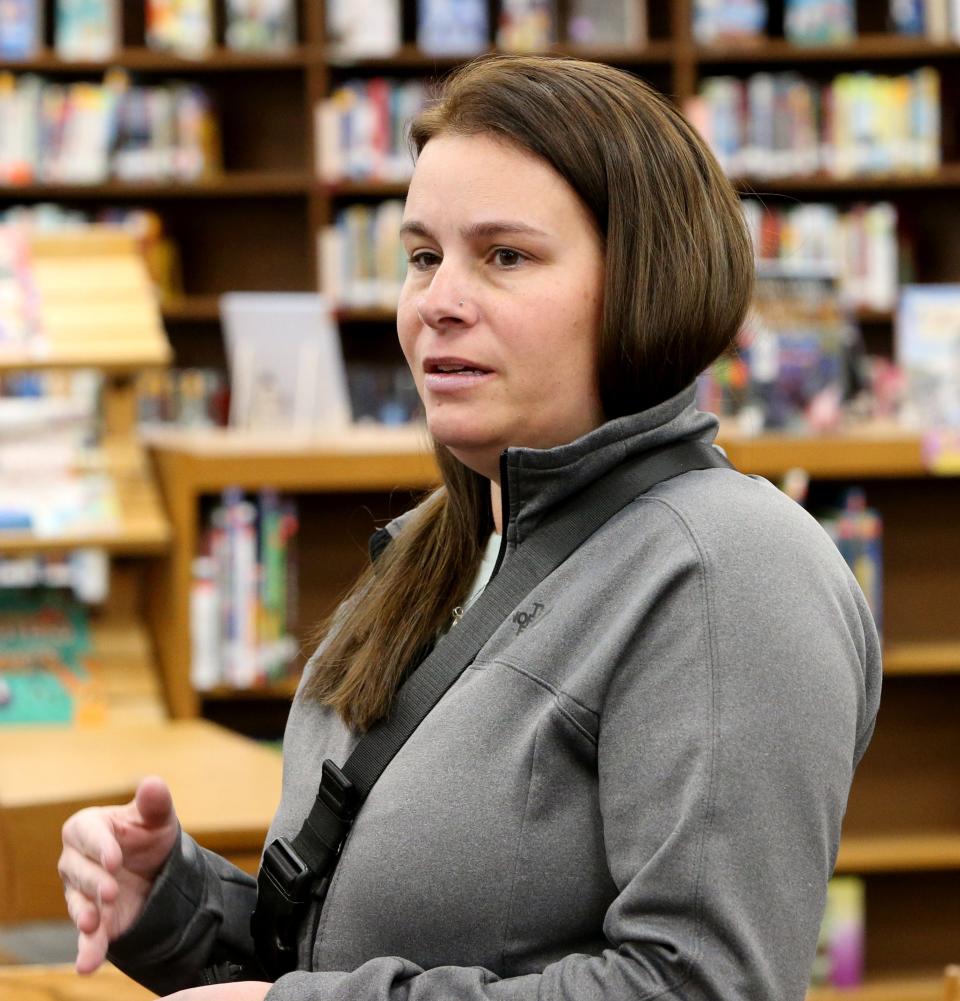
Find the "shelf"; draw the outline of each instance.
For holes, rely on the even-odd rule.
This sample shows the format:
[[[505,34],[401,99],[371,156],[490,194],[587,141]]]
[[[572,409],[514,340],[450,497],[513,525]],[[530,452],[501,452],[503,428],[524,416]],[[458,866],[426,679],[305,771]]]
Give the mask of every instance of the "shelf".
[[[479,56],[498,52],[493,48],[465,55],[448,55],[427,53],[412,45],[405,45],[391,55],[353,57],[330,51],[327,56],[331,68],[339,70],[370,70],[386,72],[399,69],[430,71],[447,70],[462,65]],[[546,50],[546,54],[570,56],[586,60],[607,62],[622,66],[639,66],[653,64],[669,64],[675,56],[675,46],[671,41],[655,39],[641,48],[556,45]]]
[[[195,492],[217,492],[229,486],[252,490],[268,484],[275,489],[293,491],[375,491],[399,489],[417,490],[430,488],[438,482],[436,464],[424,431],[418,428],[358,427],[336,434],[255,434],[226,429],[192,432],[163,429],[150,430],[144,437],[160,459],[175,464],[178,482],[187,482]]]
[[[0,185],[0,201],[29,200],[157,198],[226,198],[299,196],[308,194],[313,184],[310,173],[300,171],[271,171],[230,172],[218,176],[191,182],[131,182],[115,180],[94,184],[28,184],[20,186]]]
[[[0,373],[27,370],[95,368],[105,373],[118,375],[165,367],[172,361],[172,353],[168,343],[158,340],[154,342],[135,343],[118,348],[116,343],[87,344],[70,349],[58,348],[49,349],[42,343],[25,350],[10,351],[5,345],[0,347]]]
[[[330,197],[338,197],[402,198],[406,196],[408,185],[407,181],[360,181],[347,179],[333,182],[320,182],[323,188]]]
[[[892,643],[885,647],[883,655],[884,674],[888,676],[922,676],[960,674],[960,641],[942,641],[938,642],[908,642]]]
[[[217,49],[208,55],[195,58],[186,58],[144,47],[132,47],[119,50],[108,59],[91,59],[71,60],[60,57],[53,51],[46,50],[31,58],[22,60],[0,60],[0,71],[42,73],[71,74],[105,71],[114,68],[142,71],[203,73],[236,70],[267,70],[298,69],[318,58],[319,51],[308,47],[299,47],[286,52],[260,53],[237,52],[227,49]]]
[[[929,475],[923,462],[920,435],[893,427],[868,428],[818,436],[779,434],[765,434],[752,438],[722,431],[718,443],[725,448],[732,463],[742,472],[772,477],[782,476],[792,468],[802,468],[812,476],[829,479],[918,477]]]
[[[73,965],[7,965],[0,967],[0,1001],[91,1001],[108,998],[112,1001],[151,1001],[157,997],[153,992],[138,984],[107,962],[90,976],[76,974]]]
[[[896,834],[884,835],[850,835],[842,838],[835,869],[836,873],[854,873],[858,874],[953,870],[960,869],[960,832],[953,833]]]
[[[396,310],[384,307],[345,307],[335,310],[335,315],[337,322],[342,324],[359,323],[396,323]]]
[[[934,43],[922,38],[885,33],[862,35],[850,43],[831,45],[798,45],[781,38],[763,39],[754,43],[746,42],[739,46],[702,46],[695,49],[696,61],[707,64],[727,63],[744,64],[748,63],[849,62],[883,60],[920,60],[959,56],[960,45],[953,43]]]
[[[284,681],[256,687],[241,689],[224,686],[219,686],[210,690],[198,691],[199,698],[206,701],[290,701],[295,694],[300,678],[292,678]]]
[[[846,192],[936,190],[960,187],[960,164],[947,164],[932,172],[862,174],[840,177],[822,173],[808,175],[761,177],[732,177],[731,181],[740,194],[752,194],[758,192],[795,193],[842,193]]]
[[[38,536],[30,532],[0,531],[0,553],[4,555],[67,551],[79,548],[101,548],[114,555],[153,555],[165,553],[171,541],[170,527],[157,490],[150,477],[143,454],[134,444],[125,447],[119,445],[103,449],[84,464],[84,468],[106,472],[112,479],[116,488],[120,518],[116,528],[52,536]]]
[[[197,295],[181,296],[174,299],[165,300],[161,302],[161,312],[165,321],[176,322],[181,321],[195,321],[204,322],[219,321],[220,317],[219,307],[220,295]]]
[[[943,1001],[943,987],[942,978],[931,975],[925,977],[919,976],[885,977],[881,979],[870,980],[861,987],[853,988],[814,988],[807,993],[806,1001]]]

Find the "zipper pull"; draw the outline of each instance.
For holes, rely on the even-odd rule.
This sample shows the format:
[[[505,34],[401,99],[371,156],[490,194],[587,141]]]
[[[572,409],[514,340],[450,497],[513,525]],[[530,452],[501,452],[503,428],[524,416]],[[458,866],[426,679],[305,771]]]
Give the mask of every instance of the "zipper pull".
[[[456,606],[453,610],[453,620],[451,628],[458,625],[463,616],[464,612],[464,608],[461,606]]]

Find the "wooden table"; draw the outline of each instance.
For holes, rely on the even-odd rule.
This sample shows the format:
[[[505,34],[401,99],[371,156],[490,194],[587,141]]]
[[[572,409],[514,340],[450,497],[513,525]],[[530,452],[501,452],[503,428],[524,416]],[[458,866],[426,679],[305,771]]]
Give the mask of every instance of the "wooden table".
[[[147,1001],[156,997],[152,992],[134,982],[108,963],[92,975],[82,977],[75,973],[71,966],[38,966],[0,967],[0,1001]]]
[[[279,752],[204,720],[184,720],[128,726],[81,727],[4,727],[0,731],[0,884],[20,886],[14,897],[22,903],[13,915],[0,913],[3,920],[64,916],[64,904],[56,868],[64,809],[70,812],[85,801],[124,802],[143,776],[156,773],[168,781],[182,826],[203,845],[231,859],[247,871],[255,871],[267,830],[280,798],[281,760]]]

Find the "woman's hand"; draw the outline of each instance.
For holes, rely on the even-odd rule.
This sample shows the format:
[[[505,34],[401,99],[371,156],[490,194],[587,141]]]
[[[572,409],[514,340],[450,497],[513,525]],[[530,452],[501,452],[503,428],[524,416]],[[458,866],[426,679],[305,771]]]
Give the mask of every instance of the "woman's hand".
[[[189,989],[167,996],[159,1001],[262,1001],[273,984],[265,982],[244,981],[244,982],[223,984]]]
[[[87,808],[71,816],[63,826],[63,850],[57,867],[64,884],[68,912],[79,932],[76,971],[90,974],[103,962],[110,942],[129,929],[140,915],[155,878],[177,841],[179,826],[168,787],[162,779],[151,777],[141,781],[133,801],[121,806]]]

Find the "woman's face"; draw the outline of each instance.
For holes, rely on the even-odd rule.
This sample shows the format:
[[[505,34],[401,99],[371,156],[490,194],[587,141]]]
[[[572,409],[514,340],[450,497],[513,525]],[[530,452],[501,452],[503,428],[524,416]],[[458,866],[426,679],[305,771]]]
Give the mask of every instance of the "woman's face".
[[[398,337],[423,401],[429,432],[464,464],[491,479],[499,479],[499,454],[509,446],[545,448],[571,441],[604,422],[598,387],[597,355],[602,299],[604,261],[601,240],[586,208],[565,181],[547,163],[512,145],[486,136],[449,136],[432,138],[421,152],[409,189],[401,233],[410,262],[398,307]]]

